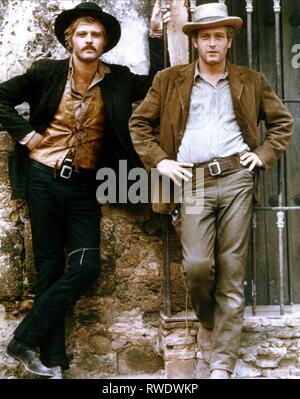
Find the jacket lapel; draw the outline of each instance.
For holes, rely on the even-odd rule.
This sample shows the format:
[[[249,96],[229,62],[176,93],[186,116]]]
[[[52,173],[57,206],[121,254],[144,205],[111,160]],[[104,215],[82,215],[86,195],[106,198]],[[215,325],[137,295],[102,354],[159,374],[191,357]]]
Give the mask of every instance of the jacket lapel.
[[[104,100],[105,108],[106,112],[109,117],[110,120],[114,119],[113,118],[113,102],[114,88],[116,83],[115,78],[116,80],[115,74],[111,73],[107,74],[106,74],[104,79],[100,82],[100,85],[102,93]]]
[[[52,97],[50,100],[50,110],[55,113],[58,107],[65,88],[66,82],[68,76],[69,66],[70,59],[69,58],[65,60],[63,60],[58,64],[57,68],[54,73],[55,80],[54,78],[52,82],[51,81],[52,85],[52,88],[50,92]],[[54,84],[55,87],[53,87]]]
[[[194,77],[195,67],[196,62],[194,62],[184,67],[178,71],[178,76],[175,81],[175,86],[176,86],[182,111],[180,123],[179,128],[179,135],[181,138],[186,125],[189,112],[189,108],[191,95],[194,81]]]
[[[47,75],[44,80],[46,85],[43,87],[42,94],[39,104],[33,117],[35,128],[40,132],[44,131],[53,118],[59,106],[64,90],[67,78],[68,72],[69,59],[64,59],[66,60],[57,61],[54,67],[49,66]],[[42,69],[39,73],[46,74]]]
[[[245,115],[242,108],[241,103],[241,98],[244,90],[245,84],[245,75],[239,69],[234,66],[227,60],[227,65],[229,81],[230,88],[234,110],[237,121],[242,133],[246,133],[244,132],[247,131],[247,124],[245,119]]]

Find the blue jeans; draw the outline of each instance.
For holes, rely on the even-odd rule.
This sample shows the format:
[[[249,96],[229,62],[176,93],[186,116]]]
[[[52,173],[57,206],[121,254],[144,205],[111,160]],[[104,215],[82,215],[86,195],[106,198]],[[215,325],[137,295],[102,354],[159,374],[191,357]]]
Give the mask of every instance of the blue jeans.
[[[100,256],[99,252],[100,238],[100,206],[96,200],[95,189],[95,180],[82,182],[62,179],[53,175],[53,170],[44,167],[35,162],[31,162],[28,168],[26,194],[31,224],[33,249],[36,271],[37,269],[36,294],[34,306],[17,328],[14,334],[16,338],[33,346],[39,346],[42,363],[49,367],[58,366],[68,369],[68,361],[65,348],[65,329],[64,322],[66,309],[82,295],[99,276],[100,268]],[[66,262],[66,252],[68,261]]]

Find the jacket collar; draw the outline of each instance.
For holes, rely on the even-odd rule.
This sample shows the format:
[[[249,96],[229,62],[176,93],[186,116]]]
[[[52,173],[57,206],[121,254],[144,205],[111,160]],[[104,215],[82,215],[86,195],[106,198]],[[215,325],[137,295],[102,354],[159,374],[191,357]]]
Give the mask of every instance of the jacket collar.
[[[197,60],[192,63],[184,66],[177,71],[177,77],[175,80],[176,86],[181,96],[183,108],[185,108],[189,103],[193,85],[194,81]],[[241,69],[234,65],[233,65],[227,60],[227,66],[229,82],[232,96],[235,100],[239,101],[241,97],[244,87],[245,81],[245,77],[244,73]]]
[[[180,101],[183,114],[181,120],[181,134],[186,125],[188,117],[189,107],[192,90],[194,82],[195,67],[197,61],[192,63],[184,66],[177,71],[177,78],[175,79],[175,83]]]
[[[232,99],[234,111],[235,113],[236,119],[242,133],[245,133],[247,130],[247,124],[246,122],[247,118],[244,113],[242,106],[241,98],[244,90],[246,81],[246,77],[243,70],[237,66],[233,65],[227,60],[227,67],[229,75],[229,82]]]
[[[188,104],[189,104],[191,94],[194,81],[195,70],[197,61],[194,61],[193,63],[186,65],[182,66],[177,72],[177,78],[175,79],[175,83],[183,101],[183,105]]]
[[[245,76],[243,71],[238,67],[234,65],[232,65],[227,59],[227,63],[226,63],[229,76],[229,81],[231,92],[232,95],[235,99],[240,100],[244,87],[245,81]]]
[[[245,75],[242,69],[237,66],[233,65],[227,60],[226,64],[228,72],[228,76],[234,111],[236,116],[237,122],[242,132],[244,132],[247,127],[243,110],[241,104],[241,99],[245,84]],[[175,84],[178,91],[180,101],[183,113],[182,118],[182,128],[184,129],[187,122],[190,100],[194,81],[195,71],[197,60],[192,63],[181,67],[177,72],[177,76],[175,80]]]
[[[56,66],[53,72],[49,94],[48,102],[49,106],[49,110],[48,115],[49,120],[44,121],[47,125],[50,122],[58,108],[61,98],[63,94],[68,74],[69,58],[61,60],[55,64]]]

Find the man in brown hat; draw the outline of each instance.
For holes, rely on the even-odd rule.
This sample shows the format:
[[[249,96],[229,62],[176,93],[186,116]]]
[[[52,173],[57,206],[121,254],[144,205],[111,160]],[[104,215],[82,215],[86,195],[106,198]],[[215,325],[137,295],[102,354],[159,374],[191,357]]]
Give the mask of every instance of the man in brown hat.
[[[116,18],[102,10],[95,2],[83,2],[72,9],[64,11],[55,20],[55,33],[58,39],[71,53],[71,57],[65,60],[40,60],[35,62],[27,72],[0,85],[0,121],[16,143],[15,150],[10,163],[10,172],[13,199],[26,197],[29,209],[35,265],[37,270],[36,297],[33,307],[15,331],[14,336],[7,348],[7,354],[22,362],[28,371],[45,377],[62,378],[62,371],[69,367],[65,347],[65,334],[64,321],[66,309],[82,295],[98,277],[100,269],[99,254],[99,227],[100,207],[96,200],[96,170],[103,165],[112,165],[117,159],[127,159],[130,166],[140,164],[132,145],[128,129],[128,120],[131,114],[132,102],[143,98],[150,86],[154,75],[162,66],[161,41],[157,37],[161,35],[159,6],[156,2],[150,25],[150,49],[157,63],[152,65],[148,76],[132,74],[126,66],[109,65],[99,60],[100,56],[117,45],[121,34],[120,25]],[[16,112],[14,106],[28,101],[30,108],[29,122]],[[65,271],[65,248],[68,255],[68,266]],[[171,16],[166,14],[164,18],[165,23]]]
[[[244,271],[247,255],[253,198],[256,193],[256,172],[261,169],[268,169],[275,164],[285,150],[292,133],[293,119],[261,73],[231,63],[225,59],[232,42],[232,35],[242,27],[242,20],[237,17],[229,17],[225,4],[211,3],[196,7],[195,22],[184,24],[183,32],[192,37],[193,43],[198,52],[198,60],[191,64],[172,67],[158,73],[149,92],[130,120],[130,130],[134,146],[146,169],[156,168],[163,175],[167,175],[177,186],[191,179],[195,194],[193,206],[188,193],[183,195],[181,207],[182,217],[181,238],[183,253],[183,272],[193,308],[200,322],[198,342],[205,360],[210,364],[211,378],[229,378],[234,371],[238,354],[244,307]],[[261,142],[257,127],[259,120],[264,120],[267,128],[265,139]],[[164,214],[173,209],[171,205],[156,203],[153,210]],[[154,129],[157,120],[160,120],[160,138],[156,136]],[[202,171],[197,177],[198,168]]]

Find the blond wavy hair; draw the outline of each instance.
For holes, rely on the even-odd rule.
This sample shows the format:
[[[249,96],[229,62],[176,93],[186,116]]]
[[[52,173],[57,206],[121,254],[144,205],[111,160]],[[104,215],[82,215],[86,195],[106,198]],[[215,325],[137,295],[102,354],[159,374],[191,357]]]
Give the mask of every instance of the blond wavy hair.
[[[68,28],[64,31],[65,40],[65,44],[68,51],[72,52],[73,49],[72,40],[74,33],[78,26],[82,23],[90,23],[99,22],[98,20],[92,17],[81,17],[72,21]]]

